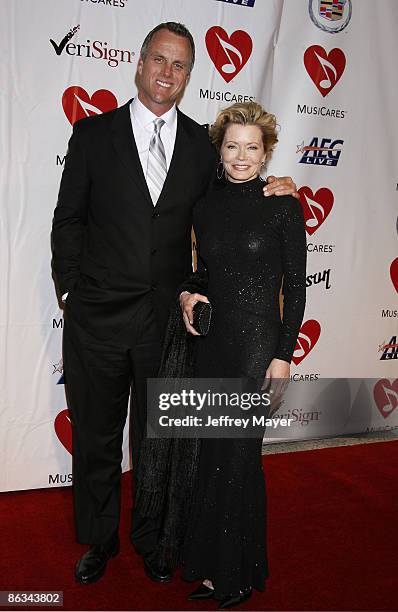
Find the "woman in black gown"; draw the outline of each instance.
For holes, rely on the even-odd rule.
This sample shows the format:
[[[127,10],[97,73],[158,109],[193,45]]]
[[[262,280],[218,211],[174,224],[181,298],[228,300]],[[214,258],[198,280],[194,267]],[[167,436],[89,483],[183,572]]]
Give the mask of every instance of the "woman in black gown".
[[[180,301],[187,330],[196,335],[192,323],[192,308],[197,301],[210,301],[213,311],[209,334],[198,340],[196,349],[195,376],[200,378],[233,377],[255,380],[260,390],[266,379],[282,379],[290,377],[290,363],[303,317],[305,302],[306,241],[303,216],[299,202],[291,196],[264,198],[260,173],[277,140],[275,118],[253,102],[248,104],[236,104],[220,112],[211,130],[212,140],[220,152],[225,178],[224,184],[199,203],[194,211],[194,224],[200,259],[207,269],[208,283],[206,295],[186,292],[181,294]],[[202,439],[194,503],[184,549],[183,577],[188,580],[202,580],[202,584],[190,595],[190,599],[220,599],[220,608],[231,607],[249,598],[252,588],[262,591],[268,574],[265,526],[266,508],[265,487],[261,456],[261,439],[213,439]],[[282,279],[284,296],[283,323],[280,317],[279,296]]]

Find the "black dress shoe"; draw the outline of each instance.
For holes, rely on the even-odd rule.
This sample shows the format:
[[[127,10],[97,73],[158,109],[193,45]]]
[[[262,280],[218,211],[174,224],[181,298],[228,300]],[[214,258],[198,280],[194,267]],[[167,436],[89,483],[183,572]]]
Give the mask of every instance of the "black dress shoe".
[[[111,557],[115,557],[119,552],[119,542],[114,547],[110,549],[100,545],[93,546],[85,553],[77,563],[75,571],[75,576],[78,582],[85,584],[93,583],[102,577],[106,570],[107,562]]]
[[[245,590],[237,596],[228,597],[220,601],[219,609],[228,609],[236,606],[246,601],[250,598],[252,593],[252,588]]]
[[[208,587],[202,583],[198,588],[188,595],[188,600],[205,600],[214,598],[214,589],[212,589]]]
[[[144,559],[144,569],[146,574],[152,581],[160,583],[169,583],[172,578],[172,571],[168,568],[162,568],[157,566],[155,562],[151,562]]]

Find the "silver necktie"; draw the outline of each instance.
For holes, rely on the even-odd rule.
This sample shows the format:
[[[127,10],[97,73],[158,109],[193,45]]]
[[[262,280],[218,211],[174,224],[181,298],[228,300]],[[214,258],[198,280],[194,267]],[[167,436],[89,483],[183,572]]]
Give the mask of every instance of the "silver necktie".
[[[153,204],[155,206],[162,190],[167,173],[167,168],[165,150],[160,135],[161,129],[165,123],[164,119],[159,118],[154,121],[154,131],[150,141],[149,148],[147,171],[146,180]]]

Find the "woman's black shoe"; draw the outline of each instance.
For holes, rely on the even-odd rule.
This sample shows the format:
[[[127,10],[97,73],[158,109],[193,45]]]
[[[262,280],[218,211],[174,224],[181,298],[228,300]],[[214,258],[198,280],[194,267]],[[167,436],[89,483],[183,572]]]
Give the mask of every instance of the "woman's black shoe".
[[[203,584],[201,584],[198,588],[188,595],[188,600],[201,600],[212,599],[214,596],[214,589],[212,589]]]
[[[226,598],[221,601],[219,605],[219,609],[228,609],[236,606],[246,601],[250,598],[252,593],[252,588],[245,590],[237,596],[233,596]]]

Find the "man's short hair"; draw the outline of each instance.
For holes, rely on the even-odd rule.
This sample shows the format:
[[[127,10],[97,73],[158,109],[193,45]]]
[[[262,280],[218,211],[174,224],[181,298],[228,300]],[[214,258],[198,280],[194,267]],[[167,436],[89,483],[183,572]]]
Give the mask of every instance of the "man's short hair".
[[[193,68],[195,59],[195,46],[194,41],[192,35],[185,25],[177,22],[165,22],[158,25],[149,32],[146,37],[142,45],[140,52],[140,58],[145,59],[147,54],[149,45],[154,35],[160,30],[165,29],[177,35],[188,39],[191,49],[191,62],[189,68],[189,72],[191,72]]]

